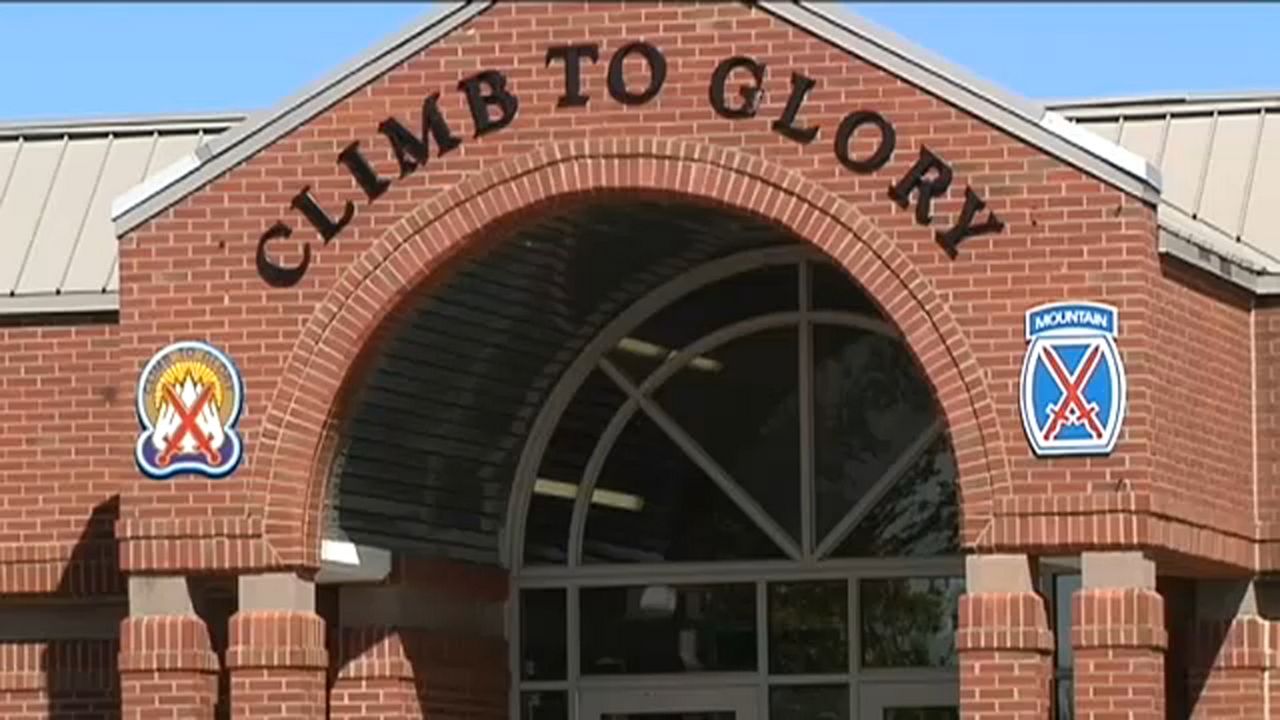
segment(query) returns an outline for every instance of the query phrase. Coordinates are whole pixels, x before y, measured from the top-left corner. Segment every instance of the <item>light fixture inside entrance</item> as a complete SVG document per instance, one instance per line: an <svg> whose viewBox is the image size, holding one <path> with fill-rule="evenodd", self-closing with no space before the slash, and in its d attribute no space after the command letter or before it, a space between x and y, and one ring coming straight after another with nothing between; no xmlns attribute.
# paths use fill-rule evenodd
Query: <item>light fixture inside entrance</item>
<svg viewBox="0 0 1280 720"><path fill-rule="evenodd" d="M663 360L669 359L675 355L676 351L666 348L662 346L632 337L625 337L617 344L617 349L623 352L647 358L657 358ZM719 372L723 367L722 363L713 359L702 356L695 356L686 367L707 372Z"/></svg>
<svg viewBox="0 0 1280 720"><path fill-rule="evenodd" d="M591 503L607 507L636 512L642 510L644 506L644 499L636 495L603 489L595 489L592 494ZM535 480L534 494L571 499L576 498L578 490L577 484L543 478L539 478Z"/></svg>

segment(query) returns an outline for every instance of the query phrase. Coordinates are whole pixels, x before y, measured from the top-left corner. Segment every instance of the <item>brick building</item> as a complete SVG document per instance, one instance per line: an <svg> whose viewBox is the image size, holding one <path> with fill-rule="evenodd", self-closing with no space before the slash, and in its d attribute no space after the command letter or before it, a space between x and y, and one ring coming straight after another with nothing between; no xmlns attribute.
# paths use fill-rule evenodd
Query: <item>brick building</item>
<svg viewBox="0 0 1280 720"><path fill-rule="evenodd" d="M263 115L0 126L0 714L5 718L579 718L667 717L793 719L1271 718L1280 712L1280 631L1266 577L1280 568L1280 458L1273 378L1280 370L1280 249L1270 230L1280 215L1280 97L1137 99L1042 106L1009 95L826 3L520 3L445 6L324 81Z"/></svg>

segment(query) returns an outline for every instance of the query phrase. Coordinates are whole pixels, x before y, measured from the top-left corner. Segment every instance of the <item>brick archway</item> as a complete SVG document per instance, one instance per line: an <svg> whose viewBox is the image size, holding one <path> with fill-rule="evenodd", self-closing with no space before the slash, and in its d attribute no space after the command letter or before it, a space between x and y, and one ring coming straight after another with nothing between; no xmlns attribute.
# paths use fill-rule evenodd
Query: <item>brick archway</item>
<svg viewBox="0 0 1280 720"><path fill-rule="evenodd" d="M264 508L266 540L283 566L318 566L320 523L330 455L348 380L357 375L362 350L409 292L430 279L443 262L483 241L495 224L561 199L593 192L630 191L659 192L736 209L770 220L823 250L853 275L902 331L938 396L956 452L965 543L973 544L991 519L994 492L1008 488L1008 470L994 406L979 366L961 330L924 276L894 244L850 204L814 183L754 156L694 143L648 139L573 142L550 146L488 169L433 197L392 227L343 274L311 316L290 355L263 426L252 496Z"/></svg>

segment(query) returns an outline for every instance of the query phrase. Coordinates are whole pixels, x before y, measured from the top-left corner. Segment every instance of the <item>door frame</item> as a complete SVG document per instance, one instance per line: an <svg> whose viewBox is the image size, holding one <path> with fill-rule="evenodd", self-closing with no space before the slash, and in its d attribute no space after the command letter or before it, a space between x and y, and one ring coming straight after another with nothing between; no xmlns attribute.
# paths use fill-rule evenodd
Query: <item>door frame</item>
<svg viewBox="0 0 1280 720"><path fill-rule="evenodd" d="M581 688L580 693L578 720L599 720L606 713L619 713L702 712L725 711L733 712L738 720L757 720L758 700L756 688L747 686L721 686L717 687L682 688L668 687L625 688Z"/></svg>
<svg viewBox="0 0 1280 720"><path fill-rule="evenodd" d="M884 711L891 708L946 707L959 709L960 705L958 682L918 681L913 680L905 681L892 680L874 681L863 680L860 684L857 706L857 717L861 720L882 720Z"/></svg>

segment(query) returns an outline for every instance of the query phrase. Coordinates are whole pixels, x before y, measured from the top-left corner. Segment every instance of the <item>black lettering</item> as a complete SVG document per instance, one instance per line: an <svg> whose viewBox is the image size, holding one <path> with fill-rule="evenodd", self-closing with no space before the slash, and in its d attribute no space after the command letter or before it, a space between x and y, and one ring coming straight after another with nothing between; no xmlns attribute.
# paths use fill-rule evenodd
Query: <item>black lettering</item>
<svg viewBox="0 0 1280 720"><path fill-rule="evenodd" d="M880 113L864 110L848 114L842 121L838 129L835 140L835 154L843 166L852 171L864 174L873 172L883 167L890 160L896 144L896 131ZM850 146L858 128L867 124L873 125L879 132L879 141L874 152L864 160L854 159Z"/></svg>
<svg viewBox="0 0 1280 720"><path fill-rule="evenodd" d="M359 141L354 141L342 150L338 157L339 163L344 164L371 201L377 199L390 187L391 181L380 177L368 161L359 150Z"/></svg>
<svg viewBox="0 0 1280 720"><path fill-rule="evenodd" d="M423 104L422 137L417 137L394 118L385 119L378 127L378 131L387 137L391 144L400 168L400 178L405 177L427 161L428 155L427 139L431 137L436 142L438 156L442 156L460 145L462 141L454 135L438 107L439 92L425 99Z"/></svg>
<svg viewBox="0 0 1280 720"><path fill-rule="evenodd" d="M292 199L291 206L299 210L319 233L326 243L339 233L350 221L354 214L354 204L350 201L346 201L342 217L335 223L310 195L310 186L304 186L302 190Z"/></svg>
<svg viewBox="0 0 1280 720"><path fill-rule="evenodd" d="M310 244L303 243L302 260L295 267L287 267L279 265L270 260L267 254L267 244L274 239L284 239L290 237L292 229L282 222L277 222L261 236L257 246L256 261L258 272L267 284L273 287L288 287L296 284L304 275L311 260Z"/></svg>
<svg viewBox="0 0 1280 720"><path fill-rule="evenodd" d="M565 77L565 92L557 101L558 108L587 106L590 97L582 93L580 63L583 58L588 58L594 63L598 62L599 45L595 43L585 44L552 46L547 49L545 62L548 68L553 60L564 61Z"/></svg>
<svg viewBox="0 0 1280 720"><path fill-rule="evenodd" d="M994 212L988 211L987 219L978 225L972 225L975 215L985 208L986 204L971 187L965 186L965 202L959 218L951 229L937 233L937 241L952 259L956 258L958 245L966 238L1001 232L1004 225Z"/></svg>
<svg viewBox="0 0 1280 720"><path fill-rule="evenodd" d="M748 57L737 56L724 59L714 70L709 91L710 103L714 111L722 117L729 119L741 119L754 117L758 109L763 93L763 85L766 66ZM743 85L739 87L738 93L745 102L737 108L728 108L725 95L726 87L730 74L738 68L745 68L750 71L754 80L754 86Z"/></svg>
<svg viewBox="0 0 1280 720"><path fill-rule="evenodd" d="M638 105L646 103L658 95L665 81L667 70L666 60L660 51L651 44L643 42L633 42L622 47L612 56L608 70L608 90L613 99L625 105ZM638 52L645 59L650 75L648 84L641 93L632 93L627 88L624 75L624 63L627 57Z"/></svg>
<svg viewBox="0 0 1280 720"><path fill-rule="evenodd" d="M799 111L809 91L816 85L816 81L793 71L791 78L791 92L782 114L772 125L773 130L792 140L803 144L807 144L813 141L817 135L819 130L817 126L803 129L794 126Z"/></svg>
<svg viewBox="0 0 1280 720"><path fill-rule="evenodd" d="M458 82L458 89L465 93L475 129L475 138L507 127L518 113L518 99L506 89L506 77L497 71L487 70ZM497 106L500 112L499 117L494 120L489 113L490 106ZM485 94L482 86L488 86L489 93Z"/></svg>
<svg viewBox="0 0 1280 720"><path fill-rule="evenodd" d="M899 207L904 209L909 206L911 192L918 187L918 195L915 216L916 222L924 226L931 222L931 199L941 196L948 188L952 179L952 171L948 165L926 148L922 146L919 158L902 179L895 185L889 187L889 195ZM925 179L925 175L931 170L937 171L931 179Z"/></svg>

